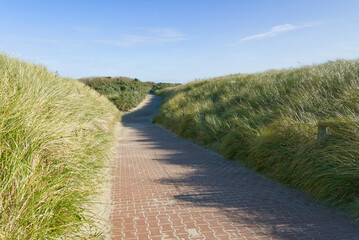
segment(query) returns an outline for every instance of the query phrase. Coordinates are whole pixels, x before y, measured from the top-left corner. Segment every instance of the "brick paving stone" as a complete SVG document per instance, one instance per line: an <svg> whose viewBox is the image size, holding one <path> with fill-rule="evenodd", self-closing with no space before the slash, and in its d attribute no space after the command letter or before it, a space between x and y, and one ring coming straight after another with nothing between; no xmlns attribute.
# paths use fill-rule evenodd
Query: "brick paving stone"
<svg viewBox="0 0 359 240"><path fill-rule="evenodd" d="M288 239L359 240L359 226L351 223L349 218L344 214L317 204L308 196L270 180L236 163L225 160L217 154L197 146L191 142L181 139L159 126L152 124L150 119L160 105L160 98L152 95L148 95L146 104L141 108L123 116L121 134L118 144L117 160L112 173L112 197L113 210L111 216L113 239L231 239Z"/></svg>

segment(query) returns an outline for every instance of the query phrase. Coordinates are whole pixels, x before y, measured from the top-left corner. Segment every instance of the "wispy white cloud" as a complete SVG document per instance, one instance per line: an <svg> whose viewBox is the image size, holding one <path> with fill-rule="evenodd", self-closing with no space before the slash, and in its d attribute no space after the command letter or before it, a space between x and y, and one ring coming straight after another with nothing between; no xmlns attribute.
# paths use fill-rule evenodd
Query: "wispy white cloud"
<svg viewBox="0 0 359 240"><path fill-rule="evenodd" d="M321 24L318 22L313 22L315 23L311 23L300 25L296 25L288 24L280 25L272 27L269 31L258 34L253 35L240 39L240 42L248 41L253 40L258 40L266 38L273 37L285 32L292 31L298 29L311 27L316 26Z"/></svg>
<svg viewBox="0 0 359 240"><path fill-rule="evenodd" d="M71 37L72 36L61 36L63 35L57 36L33 36L11 35L0 35L1 42L2 41L16 43L18 44L29 43L34 46L33 44L37 44L38 46L40 43L42 47L48 45L50 45L58 47L68 47L77 48L82 46L87 43L91 43L89 41Z"/></svg>
<svg viewBox="0 0 359 240"><path fill-rule="evenodd" d="M50 44L57 45L63 42L64 40L63 38L59 39L61 38L42 37L25 36L17 35L2 35L1 38L6 41L10 41L31 42L37 43Z"/></svg>
<svg viewBox="0 0 359 240"><path fill-rule="evenodd" d="M90 44L94 44L94 43L120 47L131 47L148 45L169 43L172 42L177 42L187 40L186 36L182 33L172 28L133 28L130 30L130 34L118 34L113 37L97 39L95 38L89 38L69 36L40 35L32 36L8 35L0 35L2 41L15 41L37 43L54 45L61 46L74 46L76 47ZM93 29L78 26L74 26L70 29L82 33L86 33L94 35L97 32Z"/></svg>
<svg viewBox="0 0 359 240"><path fill-rule="evenodd" d="M76 25L77 26L72 26L71 29L77 32L82 33L94 33L98 32L94 29L89 27Z"/></svg>
<svg viewBox="0 0 359 240"><path fill-rule="evenodd" d="M99 39L94 41L96 42L114 46L125 47L130 47L142 45L149 45L154 44L174 42L183 41L187 39L185 35L175 29L171 28L141 28L142 33L138 34L124 34L118 35L119 39Z"/></svg>
<svg viewBox="0 0 359 240"><path fill-rule="evenodd" d="M155 34L162 38L165 38L175 40L185 40L184 35L175 29L171 28L148 28L147 31Z"/></svg>

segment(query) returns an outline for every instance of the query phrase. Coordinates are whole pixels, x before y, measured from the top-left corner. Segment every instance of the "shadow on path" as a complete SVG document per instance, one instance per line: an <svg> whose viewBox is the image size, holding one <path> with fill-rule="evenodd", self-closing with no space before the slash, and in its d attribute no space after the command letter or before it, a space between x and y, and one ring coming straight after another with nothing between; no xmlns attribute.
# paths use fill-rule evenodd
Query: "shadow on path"
<svg viewBox="0 0 359 240"><path fill-rule="evenodd" d="M123 116L123 125L137 130L140 136L137 141L142 145L154 150L160 150L165 153L159 155L157 159L152 159L163 163L169 176L156 181L160 184L173 185L178 189L178 194L173 196L179 203L188 206L196 206L204 208L215 208L226 216L235 228L245 227L249 231L259 231L266 232L262 239L272 238L291 239L359 239L359 227L351 223L349 218L341 212L317 204L309 197L300 192L286 187L249 170L238 164L224 159L217 154L197 146L188 141L179 138L159 126L151 124L150 119L160 106L161 99L156 96L151 96L151 101L142 108Z"/></svg>

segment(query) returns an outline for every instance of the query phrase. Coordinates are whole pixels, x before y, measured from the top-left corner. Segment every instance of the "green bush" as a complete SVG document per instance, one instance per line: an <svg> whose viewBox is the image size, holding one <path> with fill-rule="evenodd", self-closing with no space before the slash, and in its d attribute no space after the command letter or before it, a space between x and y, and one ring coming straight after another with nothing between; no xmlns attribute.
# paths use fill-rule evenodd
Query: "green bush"
<svg viewBox="0 0 359 240"><path fill-rule="evenodd" d="M136 106L146 97L147 93L152 87L152 83L142 83L137 79L133 79L122 77L110 78L112 77L102 77L98 78L93 78L79 79L83 82L100 93L104 95L109 99L117 106L119 110L124 111L128 111Z"/></svg>
<svg viewBox="0 0 359 240"><path fill-rule="evenodd" d="M173 87L181 85L182 84L176 83L164 83L160 82L162 83L157 83L152 86L151 93L155 93L160 90L171 87Z"/></svg>
<svg viewBox="0 0 359 240"><path fill-rule="evenodd" d="M0 173L0 239L71 239L82 238L86 231L84 224L89 225L93 220L86 207L99 191L98 186L101 182L104 166L113 156L115 122L119 119L119 112L113 104L96 92L77 80L60 78L49 72L43 67L26 63L0 55L0 124L1 128L0 137L0 170L4 172Z"/></svg>
<svg viewBox="0 0 359 240"><path fill-rule="evenodd" d="M247 166L272 178L301 190L326 204L347 210L356 220L359 220L359 126L359 61L350 61L340 60L319 65L286 70L275 70L254 74L240 74L193 82L184 85L156 91L163 97L164 101L155 121L183 136L223 154L228 158L238 160ZM327 127L327 137L322 141L317 140L318 125Z"/></svg>

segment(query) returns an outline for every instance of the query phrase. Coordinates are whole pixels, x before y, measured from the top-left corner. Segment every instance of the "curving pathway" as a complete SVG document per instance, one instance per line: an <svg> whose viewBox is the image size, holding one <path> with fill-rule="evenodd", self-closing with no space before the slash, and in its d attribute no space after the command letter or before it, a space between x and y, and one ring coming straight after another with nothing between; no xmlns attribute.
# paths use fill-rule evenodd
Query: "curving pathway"
<svg viewBox="0 0 359 240"><path fill-rule="evenodd" d="M112 200L113 210L111 216L113 239L235 239L286 239L359 240L359 227L350 223L349 219L343 214L316 204L312 199L295 190L291 189L267 179L233 162L225 160L217 154L199 147L185 140L179 138L157 125L151 124L150 118L159 107L161 99L149 94L143 107L124 116L122 122L124 126L123 132L118 144L118 157L113 171Z"/></svg>

